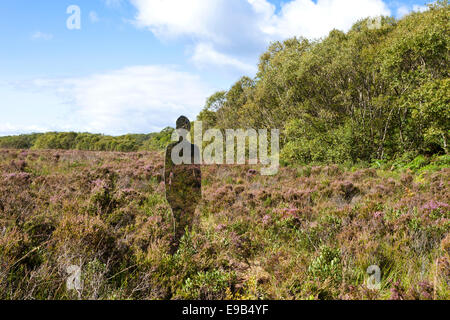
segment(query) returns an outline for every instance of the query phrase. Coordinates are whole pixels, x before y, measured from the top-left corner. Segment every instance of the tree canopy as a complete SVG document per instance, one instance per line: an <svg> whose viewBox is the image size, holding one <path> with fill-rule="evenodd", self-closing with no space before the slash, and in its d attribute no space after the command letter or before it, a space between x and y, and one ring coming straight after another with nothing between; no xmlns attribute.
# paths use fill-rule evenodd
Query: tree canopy
<svg viewBox="0 0 450 320"><path fill-rule="evenodd" d="M279 128L282 132L282 159L295 162L342 162L371 161L377 159L391 159L407 152L428 154L447 153L450 125L449 96L449 6L447 1L438 1L423 12L414 12L398 20L391 17L381 17L381 28L374 28L369 19L357 21L348 33L332 30L326 38L314 41L296 37L282 42L274 42L261 56L256 79L241 78L227 91L221 91L210 97L198 119L206 122L209 127L228 128Z"/></svg>

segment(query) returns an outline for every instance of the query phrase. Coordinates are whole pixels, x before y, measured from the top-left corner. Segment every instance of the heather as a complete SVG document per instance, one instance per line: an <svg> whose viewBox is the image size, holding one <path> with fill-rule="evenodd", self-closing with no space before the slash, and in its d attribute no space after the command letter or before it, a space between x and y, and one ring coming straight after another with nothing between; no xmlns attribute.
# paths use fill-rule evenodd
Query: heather
<svg viewBox="0 0 450 320"><path fill-rule="evenodd" d="M251 166L202 166L203 198L196 211L194 229L183 237L178 251L173 255L169 254L170 236L173 228L170 210L164 196L163 169L163 154L159 152L113 152L16 150L9 149L0 151L0 299L449 299L450 259L450 196L449 189L450 173L448 156L424 157L354 166L334 165L283 166L275 176L260 176L258 168ZM82 289L70 290L66 287L67 268L72 265L80 266L82 274ZM367 270L370 265L378 265L381 271L381 289L377 290L367 288Z"/></svg>

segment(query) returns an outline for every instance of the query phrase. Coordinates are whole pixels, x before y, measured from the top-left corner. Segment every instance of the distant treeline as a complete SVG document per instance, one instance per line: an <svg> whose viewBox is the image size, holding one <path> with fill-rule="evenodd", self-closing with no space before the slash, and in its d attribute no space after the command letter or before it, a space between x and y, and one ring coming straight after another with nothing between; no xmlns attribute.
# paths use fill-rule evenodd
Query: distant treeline
<svg viewBox="0 0 450 320"><path fill-rule="evenodd" d="M282 134L282 149L281 158L289 163L334 162L332 163L387 161L409 154L413 157L419 155L448 154L450 126L450 81L449 77L450 15L448 1L438 1L422 13L414 12L398 20L391 17L382 17L380 23L367 19L358 22L346 33L336 30L331 31L326 38L314 41L301 38L295 38L273 43L261 57L255 79L243 77L227 91L217 92L208 99L206 106L198 118L204 122L204 127L233 128L279 128Z"/></svg>
<svg viewBox="0 0 450 320"><path fill-rule="evenodd" d="M168 127L158 133L142 134L129 134L121 136L111 136L99 134L84 133L66 132L37 133L24 135L0 137L0 148L21 149L51 149L99 151L110 151L129 152L143 150L162 150L170 141L173 129Z"/></svg>

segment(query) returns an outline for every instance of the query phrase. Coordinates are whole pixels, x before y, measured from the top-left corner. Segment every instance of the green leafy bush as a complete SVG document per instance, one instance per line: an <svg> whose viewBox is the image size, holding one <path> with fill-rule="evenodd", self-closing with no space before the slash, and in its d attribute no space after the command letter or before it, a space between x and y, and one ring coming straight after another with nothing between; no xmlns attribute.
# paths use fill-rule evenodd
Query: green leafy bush
<svg viewBox="0 0 450 320"><path fill-rule="evenodd" d="M315 278L325 281L327 279L331 279L336 282L340 282L342 279L341 252L338 248L334 249L325 245L320 248L319 256L314 259L310 265L308 269L309 273Z"/></svg>

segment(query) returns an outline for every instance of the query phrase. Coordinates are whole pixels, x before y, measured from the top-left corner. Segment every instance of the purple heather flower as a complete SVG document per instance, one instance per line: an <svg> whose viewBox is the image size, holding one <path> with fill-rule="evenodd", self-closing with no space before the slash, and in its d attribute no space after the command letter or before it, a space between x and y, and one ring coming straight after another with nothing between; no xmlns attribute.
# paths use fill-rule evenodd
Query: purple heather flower
<svg viewBox="0 0 450 320"><path fill-rule="evenodd" d="M226 228L226 225L224 224L220 224L216 227L216 231L220 231Z"/></svg>
<svg viewBox="0 0 450 320"><path fill-rule="evenodd" d="M423 211L424 210L428 210L432 211L438 209L444 208L448 208L449 206L448 204L441 202L433 200L431 200L422 206Z"/></svg>
<svg viewBox="0 0 450 320"><path fill-rule="evenodd" d="M383 212L379 211L375 212L373 214L374 219L375 218L383 218L384 214Z"/></svg>
<svg viewBox="0 0 450 320"><path fill-rule="evenodd" d="M268 215L265 215L262 219L262 223L264 224L268 224L271 220L271 216L267 214Z"/></svg>

